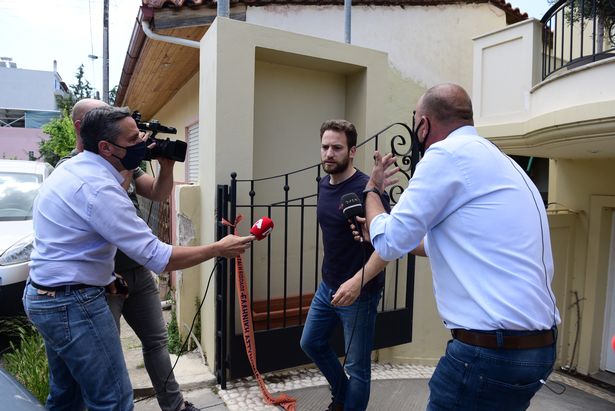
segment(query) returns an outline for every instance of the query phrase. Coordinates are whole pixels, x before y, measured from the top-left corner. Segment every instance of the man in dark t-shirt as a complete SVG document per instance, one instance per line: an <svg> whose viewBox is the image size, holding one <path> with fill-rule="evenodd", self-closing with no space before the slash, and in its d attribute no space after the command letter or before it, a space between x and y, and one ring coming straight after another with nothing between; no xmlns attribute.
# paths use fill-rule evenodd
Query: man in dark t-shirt
<svg viewBox="0 0 615 411"><path fill-rule="evenodd" d="M367 242L355 241L348 221L344 216L340 207L341 198L344 194L355 193L360 199L370 177L353 167L353 161L356 151L357 132L353 124L344 120L332 120L324 122L320 129L322 166L327 175L320 181L317 208L318 219L323 235L323 247L322 280L311 303L301 339L301 347L319 368L330 384L332 400L328 410L365 410L369 401L371 372L371 353L373 345L377 310L382 293L385 262L374 255L372 259L373 247ZM346 354L345 371L329 342L329 337L339 322L343 326ZM388 198L383 195L383 203L388 205ZM363 267L369 259L364 272Z"/></svg>

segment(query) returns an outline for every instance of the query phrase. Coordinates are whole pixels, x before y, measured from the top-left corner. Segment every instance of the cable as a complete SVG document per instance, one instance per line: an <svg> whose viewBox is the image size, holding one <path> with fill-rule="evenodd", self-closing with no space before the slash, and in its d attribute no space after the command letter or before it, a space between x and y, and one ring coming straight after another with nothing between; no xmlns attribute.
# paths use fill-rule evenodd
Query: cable
<svg viewBox="0 0 615 411"><path fill-rule="evenodd" d="M197 310L192 320L191 325L174 363L165 380L164 386L162 391L165 392L168 381L174 370L178 362L180 357L184 354L191 334L196 321L196 319L200 312L205 300L214 273L216 269L220 263L221 257L217 257L214 266L211 271L207 283L205 292ZM154 397L159 393L155 392L155 393L145 397L138 399L133 402L137 403Z"/></svg>

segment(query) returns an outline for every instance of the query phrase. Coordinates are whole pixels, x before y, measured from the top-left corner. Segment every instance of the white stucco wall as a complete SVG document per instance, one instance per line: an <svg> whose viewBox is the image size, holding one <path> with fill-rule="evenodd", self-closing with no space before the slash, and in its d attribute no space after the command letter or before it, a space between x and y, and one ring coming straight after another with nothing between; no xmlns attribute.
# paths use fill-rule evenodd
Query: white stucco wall
<svg viewBox="0 0 615 411"><path fill-rule="evenodd" d="M471 91L472 81L472 38L484 33L505 26L505 15L501 9L485 3L484 4L397 7L369 6L352 6L351 44L387 52L391 68L399 72L402 78L427 87L443 82L457 82ZM262 7L248 7L246 13L247 22L342 42L344 41L344 11L342 6L296 6L274 5Z"/></svg>

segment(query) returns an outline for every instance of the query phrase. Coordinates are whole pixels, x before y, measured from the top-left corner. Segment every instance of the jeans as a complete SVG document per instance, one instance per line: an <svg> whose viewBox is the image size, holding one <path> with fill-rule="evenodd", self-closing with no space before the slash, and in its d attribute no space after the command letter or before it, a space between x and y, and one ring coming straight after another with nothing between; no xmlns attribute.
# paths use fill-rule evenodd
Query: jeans
<svg viewBox="0 0 615 411"><path fill-rule="evenodd" d="M91 287L75 290L67 286L65 290L52 292L39 291L29 284L25 288L23 301L26 312L29 318L43 337L49 364L50 384L50 392L47 399L46 408L51 411L71 411L84 410L86 406L91 411L124 411L133 409L133 392L124 360L118 332L105 298L104 287Z"/></svg>
<svg viewBox="0 0 615 411"><path fill-rule="evenodd" d="M533 349L491 349L478 347L453 339L448 342L445 355L441 358L429 383L430 393L427 411L454 410L488 410L509 411L525 410L529 407L531 399L542 386L552 371L556 354L555 344L546 347Z"/></svg>
<svg viewBox="0 0 615 411"><path fill-rule="evenodd" d="M183 404L184 400L172 370L172 366L168 350L168 339L166 326L163 317L158 289L150 271L142 266L119 274L127 281L129 292L128 298L117 295L108 295L107 299L119 332L120 317L122 314L141 342L145 367L147 371L155 391L160 408L164 411L175 411Z"/></svg>
<svg viewBox="0 0 615 411"><path fill-rule="evenodd" d="M351 306L339 307L331 305L332 295L336 291L321 282L311 304L306 321L300 343L303 350L320 369L330 385L333 402L339 404L344 404L344 410L365 410L369 401L371 373L371 353L373 345L377 311L378 304L382 294L381 290L362 294ZM340 321L342 325L347 355L345 367L348 377L344 371L333 349L329 343L329 339L335 327Z"/></svg>

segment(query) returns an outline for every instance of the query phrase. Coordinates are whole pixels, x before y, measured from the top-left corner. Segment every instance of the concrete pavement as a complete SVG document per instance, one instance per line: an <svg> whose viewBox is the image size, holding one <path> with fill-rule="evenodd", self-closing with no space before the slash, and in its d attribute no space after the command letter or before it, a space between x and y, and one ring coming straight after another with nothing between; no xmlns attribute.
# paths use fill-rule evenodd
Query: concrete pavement
<svg viewBox="0 0 615 411"><path fill-rule="evenodd" d="M228 382L226 391L216 385L215 376L211 373L198 352L189 352L180 358L174 371L185 398L201 410L224 411L281 410L276 407L264 404L256 382L252 376ZM427 382L433 371L433 367L415 365L374 363L372 369L372 384L369 411L401 410L406 411L424 410L428 396ZM556 371L532 401L529 411L615 411L615 393L598 387ZM265 374L265 380L271 393L284 392L297 398L297 411L323 411L330 402L330 394L325 380L317 369L310 367ZM145 398L154 393L143 363L140 343L128 325L123 320L121 337L127 365L135 394L135 411L159 410L156 398ZM172 356L173 363L177 357ZM167 310L165 316L170 316Z"/></svg>

